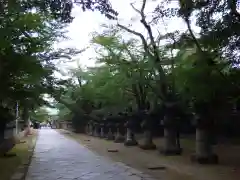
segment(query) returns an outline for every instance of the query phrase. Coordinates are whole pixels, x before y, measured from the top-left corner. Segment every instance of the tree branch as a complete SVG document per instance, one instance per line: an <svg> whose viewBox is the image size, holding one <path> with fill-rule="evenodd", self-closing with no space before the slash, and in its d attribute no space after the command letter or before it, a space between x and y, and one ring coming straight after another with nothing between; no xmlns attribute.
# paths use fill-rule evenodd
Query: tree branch
<svg viewBox="0 0 240 180"><path fill-rule="evenodd" d="M122 25L118 24L117 26L123 29L128 32L133 34L141 38L145 53L149 56L149 58L153 60L156 64L156 68L157 68L160 75L161 82L160 80L159 84L160 83L161 94L164 95L161 97L165 98L167 93L167 85L166 76L163 68L160 63L161 61L158 49L158 47L155 41L152 30L149 24L147 23L145 13L144 15L144 11L146 6L146 0L143 0L141 10L136 9L133 4L131 4L132 8L138 13L139 13L141 17L141 21L139 21L143 24L147 31L150 39L150 48L144 36L140 33L130 29ZM153 52L150 51L152 50ZM152 45L152 49L151 47Z"/></svg>
<svg viewBox="0 0 240 180"><path fill-rule="evenodd" d="M141 16L143 12L144 15L144 11L146 6L146 0L143 0L143 4L142 5L141 10L136 9L133 4L133 3L130 4L134 10L140 14Z"/></svg>
<svg viewBox="0 0 240 180"><path fill-rule="evenodd" d="M231 11L231 13L238 17L240 20L240 15L237 10L237 0L228 0L228 5Z"/></svg>
<svg viewBox="0 0 240 180"><path fill-rule="evenodd" d="M140 22L143 24L147 31L150 39L151 45L153 48L154 54L156 57L155 61L156 60L158 63L160 60L158 52L158 49L156 44L154 38L152 31L152 30L149 24L147 23L146 18L144 11L146 6L146 0L143 0L143 5L142 3L141 11L140 11L133 6L135 5L131 4L131 5L134 10L140 14L141 18Z"/></svg>
<svg viewBox="0 0 240 180"><path fill-rule="evenodd" d="M80 87L82 87L82 78L78 76L77 78L79 86Z"/></svg>
<svg viewBox="0 0 240 180"><path fill-rule="evenodd" d="M141 18L140 22L141 22L146 29L148 33L148 35L150 39L150 43L152 47L154 56L153 54L152 56L154 60L157 64L157 68L160 74L161 78L161 90L164 92L161 92L165 95L167 92L167 88L166 84L167 84L166 80L166 76L164 71L160 63L161 61L159 54L158 47L155 41L151 27L148 23L147 24L146 17L144 12L146 5L146 0L143 0L143 1L142 5L141 10L136 9L133 4L131 4L132 8L137 12L140 14ZM148 52L149 50L151 48L148 48Z"/></svg>
<svg viewBox="0 0 240 180"><path fill-rule="evenodd" d="M141 40L145 51L148 55L153 56L150 52L148 48L148 45L146 40L144 36L140 33L130 29L125 26L121 25L122 24L117 24L117 26L124 30L137 36L140 37Z"/></svg>

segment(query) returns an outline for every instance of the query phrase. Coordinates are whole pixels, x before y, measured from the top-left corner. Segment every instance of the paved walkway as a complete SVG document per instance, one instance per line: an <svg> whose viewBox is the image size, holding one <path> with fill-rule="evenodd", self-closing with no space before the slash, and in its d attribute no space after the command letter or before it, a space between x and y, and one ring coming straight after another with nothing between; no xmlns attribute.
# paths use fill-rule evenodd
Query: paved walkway
<svg viewBox="0 0 240 180"><path fill-rule="evenodd" d="M90 151L90 150L71 139L65 137L54 130L50 129L42 129L40 131L32 161L27 174L26 180L106 180L110 179L117 180L153 180L151 177L125 165L119 162L113 162Z"/></svg>

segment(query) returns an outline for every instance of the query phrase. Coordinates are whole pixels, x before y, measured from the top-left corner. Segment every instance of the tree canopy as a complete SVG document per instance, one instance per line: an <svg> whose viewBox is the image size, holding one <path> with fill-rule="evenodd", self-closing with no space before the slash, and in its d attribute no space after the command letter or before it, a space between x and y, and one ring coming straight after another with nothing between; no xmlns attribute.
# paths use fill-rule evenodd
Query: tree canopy
<svg viewBox="0 0 240 180"><path fill-rule="evenodd" d="M53 93L54 88L52 82L56 80L53 75L58 69L55 65L59 60L72 58L70 57L82 51L71 49L54 49L53 44L57 41L61 40L65 38L64 29L73 19L71 12L74 5L72 1L54 1L50 0L44 1L33 0L31 1L2 1L0 7L1 11L0 20L1 24L0 31L0 37L1 41L0 46L1 50L0 55L0 74L1 86L0 95L1 107L7 109L11 114L15 114L17 104L20 109L19 112L22 117L27 120L29 116L29 110L33 111L37 108L44 105L51 106L49 102L44 99L43 95L50 92ZM85 10L97 10L109 17L111 13L112 15L117 13L111 9L111 4L106 4L101 1L80 1L75 3L75 5L80 5ZM0 116L5 116L3 112ZM13 120L11 117L9 120Z"/></svg>
<svg viewBox="0 0 240 180"><path fill-rule="evenodd" d="M207 1L205 4L200 1L179 1L179 8L169 8L170 1L159 2L154 11L153 21L148 22L146 18L145 11L146 1L142 1L142 6L139 10L131 3L132 8L139 14L140 22L148 33L148 37L122 24L118 24L102 34L95 34L92 40L92 45L98 50L98 55L96 58L99 64L95 68L91 68L84 70L80 68L73 70L71 78L66 85L59 86L58 101L79 112L90 115L99 113L103 115L122 112L131 107L137 111L143 109L155 109L161 104L167 105L169 102L178 101L188 107L196 108L198 104L204 103L217 105L220 104L227 106L238 101L236 94L239 84L236 78L238 73L237 62L237 55L232 56L238 47L237 42L238 35L236 29L239 25L237 9L227 1L221 3L218 1ZM173 16L177 16L185 21L187 28L187 32L160 33L156 38L153 32L156 23ZM193 23L189 20L194 16L196 20L196 25L201 29L199 34L194 33L192 27ZM121 35L124 31L133 35L133 39L125 40ZM168 44L159 45L159 41L165 40L170 40ZM215 18L217 12L223 15L219 18ZM77 81L70 81L75 78Z"/></svg>

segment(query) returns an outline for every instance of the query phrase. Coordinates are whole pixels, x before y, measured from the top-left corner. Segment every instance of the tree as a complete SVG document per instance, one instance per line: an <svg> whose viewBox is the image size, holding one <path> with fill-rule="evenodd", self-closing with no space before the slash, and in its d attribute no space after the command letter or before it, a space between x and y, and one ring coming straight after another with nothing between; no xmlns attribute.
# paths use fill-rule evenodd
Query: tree
<svg viewBox="0 0 240 180"><path fill-rule="evenodd" d="M187 24L188 34L184 33L180 39L181 42L188 41L188 49L190 47L192 51L189 56L185 56L185 60L184 65L179 66L181 73L177 73L177 77L179 78L183 75L185 84L181 84L185 91L186 92L185 97L190 96L194 112L197 116L196 147L196 159L203 163L216 162L217 160L216 155L213 154L210 147L211 143L207 140L213 135L208 133L214 130L214 121L218 116L216 112L222 111L218 108L226 107L224 108L228 109L225 105L229 103L230 90L235 86L234 89L238 89L237 83L233 82L230 83L228 88L223 88L229 81L227 71L232 68L233 63L237 63L239 57L235 53L238 48L239 34L237 34L237 28L239 28L239 14L236 9L236 1L187 1L181 0L179 3L179 8L174 10L168 8L164 10L164 6L159 6L155 9L160 18L179 15ZM201 30L198 36L193 32L191 19L194 15L195 13L196 24ZM191 62L187 60L191 57Z"/></svg>
<svg viewBox="0 0 240 180"><path fill-rule="evenodd" d="M154 73L154 69L152 65L148 60L144 53L140 48L136 48L137 41L133 39L127 42L121 42L117 34L112 35L110 31L110 35L101 36L101 35L94 38L94 42L101 45L105 49L107 54L102 58L100 60L112 68L126 78L127 92L131 94L134 101L126 107L133 107L135 112L129 116L137 116L133 114L139 114L138 116L139 118L144 111L148 111L150 107L150 99L153 97L149 96L153 89L153 81L156 76ZM153 145L151 132L153 127L148 124L153 124L151 119L145 122L145 128L147 136L146 144L140 146L145 149L155 149L157 146ZM135 136L127 137L128 141L124 144L136 144L134 139L131 138ZM127 131L132 131L130 127ZM129 136L133 132L127 133ZM133 123L129 120L128 124ZM128 118L133 120L137 118L135 118ZM141 118L137 120L141 122Z"/></svg>
<svg viewBox="0 0 240 180"><path fill-rule="evenodd" d="M180 1L180 8L179 13L186 23L191 37L197 49L197 58L194 65L194 69L198 68L201 78L198 84L203 88L205 97L202 99L199 93L194 96L194 109L199 118L197 123L196 140L197 138L196 155L196 159L201 162L217 162L217 158L215 154L212 153L208 140L209 138L203 139L208 136L210 131L214 128L213 121L216 117L216 113L222 105L223 106L227 101L225 91L222 87L228 80L223 72L223 68L221 68L223 64L221 58L216 59L216 54L212 52L218 52L225 56L229 57L229 51L232 55L237 48L236 43L239 39L235 29L240 25L237 19L239 19L239 15L236 9L236 1L225 1L223 6L219 2L215 1L213 3L190 3L186 1ZM197 17L197 22L201 29L201 36L200 41L196 38L192 31L189 19L195 9L202 9L201 10ZM222 13L222 18L215 20L214 16L218 12ZM218 86L211 86L213 82ZM212 37L216 36L221 35L216 39ZM208 13L208 18L204 17ZM229 9L229 13L225 11ZM211 49L207 48L210 46Z"/></svg>
<svg viewBox="0 0 240 180"><path fill-rule="evenodd" d="M1 33L0 37L1 41L0 46L1 50L0 57L0 74L1 86L0 95L1 107L7 108L14 112L17 101L19 105L22 118L26 121L28 120L30 111L42 105L49 105L41 96L46 92L44 82L51 77L56 68L54 66L53 62L62 57L64 53L53 52L52 47L53 42L63 37L63 33L62 29L65 25L63 25L46 12L40 11L33 11L33 9L37 9L39 5L33 4L37 2L25 2L19 1L13 2L3 1L0 8L2 13L0 17L1 24L0 33ZM2 128L6 125L7 121L3 120L5 115L1 112L2 119L1 117Z"/></svg>
<svg viewBox="0 0 240 180"><path fill-rule="evenodd" d="M71 16L71 12L74 6L74 5L81 6L83 10L84 11L89 10L94 11L98 11L102 14L104 14L107 18L111 19L116 18L117 14L118 13L114 10L113 10L111 5L109 1L107 0L77 0L73 1L67 0L47 0L43 1L31 0L26 2L22 2L23 7L31 9L34 8L44 13L50 14L52 16L58 21L60 21L64 23L68 23L72 21L73 17Z"/></svg>
<svg viewBox="0 0 240 180"><path fill-rule="evenodd" d="M180 154L181 150L177 143L176 124L176 120L178 116L179 103L174 89L173 84L169 78L168 80L168 73L165 65L166 55L165 57L160 53L158 45L156 40L153 34L152 26L147 22L145 12L146 0L144 0L139 11L132 3L131 5L134 10L138 13L141 18L140 21L147 31L149 39L149 43L142 33L140 33L130 29L128 27L118 24L119 27L126 31L139 37L141 40L144 50L144 52L150 61L153 63L158 75L157 84L158 82L158 91L157 95L162 101L164 105L165 109L164 124L165 122L165 139L166 143L162 151L165 154ZM168 64L169 66L172 62L169 57L168 59Z"/></svg>

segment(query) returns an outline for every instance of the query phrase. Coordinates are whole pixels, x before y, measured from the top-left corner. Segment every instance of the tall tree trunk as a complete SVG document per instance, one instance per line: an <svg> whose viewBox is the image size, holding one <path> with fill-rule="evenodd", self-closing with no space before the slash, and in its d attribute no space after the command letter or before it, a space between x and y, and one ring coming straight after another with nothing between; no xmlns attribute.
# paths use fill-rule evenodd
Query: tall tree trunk
<svg viewBox="0 0 240 180"><path fill-rule="evenodd" d="M105 130L104 124L101 124L100 134L100 138L104 138L105 137L105 133L104 128Z"/></svg>
<svg viewBox="0 0 240 180"><path fill-rule="evenodd" d="M107 140L114 140L115 138L114 139L113 129L113 125L109 123L107 126L108 126Z"/></svg>
<svg viewBox="0 0 240 180"><path fill-rule="evenodd" d="M127 128L126 137L126 139L124 143L125 146L137 146L138 144L138 143L135 138L135 134L133 132L130 128Z"/></svg>
<svg viewBox="0 0 240 180"><path fill-rule="evenodd" d="M121 128L120 124L117 124L116 127L116 136L114 142L116 143L120 143L124 142L124 138L125 139L121 132L121 131L120 127Z"/></svg>
<svg viewBox="0 0 240 180"><path fill-rule="evenodd" d="M176 102L174 101L169 101L166 105L164 111L165 111L164 122L164 147L159 152L165 155L180 155L182 152L182 150L179 145L177 140L178 136L177 131L178 131L177 126L178 107Z"/></svg>
<svg viewBox="0 0 240 180"><path fill-rule="evenodd" d="M95 123L94 128L94 135L95 137L99 137L99 124Z"/></svg>
<svg viewBox="0 0 240 180"><path fill-rule="evenodd" d="M211 138L212 138L209 130L202 128L197 128L196 131L196 153L191 158L192 161L197 162L201 164L214 164L218 163L218 159L217 155L213 153L212 146Z"/></svg>
<svg viewBox="0 0 240 180"><path fill-rule="evenodd" d="M90 121L88 127L89 125L89 135L92 136L93 134L93 123L91 122Z"/></svg>
<svg viewBox="0 0 240 180"><path fill-rule="evenodd" d="M4 119L0 119L0 156L7 156L7 153L15 146L16 142L16 140L14 136L10 137L6 139L5 140L5 136L4 138L7 123L6 122ZM9 155L12 156L16 156L16 154L14 153L10 153L12 154L8 154L9 157Z"/></svg>
<svg viewBox="0 0 240 180"><path fill-rule="evenodd" d="M96 131L96 127L95 122L92 126L92 132L93 130L92 135L95 136Z"/></svg>
<svg viewBox="0 0 240 180"><path fill-rule="evenodd" d="M152 131L153 127L152 124L151 119L147 119L149 120L144 120L143 124L142 122L142 127L144 130L144 140L143 144L141 144L138 146L142 149L147 150L152 150L156 149L156 145L153 142L153 136Z"/></svg>
<svg viewBox="0 0 240 180"><path fill-rule="evenodd" d="M0 146L1 144L4 140L4 133L5 135L4 130L1 129L0 132Z"/></svg>
<svg viewBox="0 0 240 180"><path fill-rule="evenodd" d="M0 121L1 121L0 124L0 144L3 142L5 137L4 138L5 132L6 124L2 118Z"/></svg>
<svg viewBox="0 0 240 180"><path fill-rule="evenodd" d="M178 148L181 148L180 143L180 134L179 130L177 130L176 135L176 143Z"/></svg>
<svg viewBox="0 0 240 180"><path fill-rule="evenodd" d="M200 103L195 103L195 110L196 114L195 118L196 132L196 150L195 154L191 156L191 160L195 162L197 162L201 164L214 164L218 163L218 157L217 155L213 153L212 146L212 139L213 133L211 133L214 129L215 125L214 121L214 117L216 117L214 111L212 107L214 103L208 102L198 102Z"/></svg>
<svg viewBox="0 0 240 180"><path fill-rule="evenodd" d="M164 147L160 150L160 154L161 153L165 155L180 155L182 151L179 147L177 143L177 135L176 130L175 128L165 127L164 130Z"/></svg>
<svg viewBox="0 0 240 180"><path fill-rule="evenodd" d="M89 132L89 126L90 125L86 124L85 129L85 133L88 134Z"/></svg>
<svg viewBox="0 0 240 180"><path fill-rule="evenodd" d="M29 111L28 107L23 107L23 109L22 118L24 122L24 126L26 127L28 123L29 119Z"/></svg>

